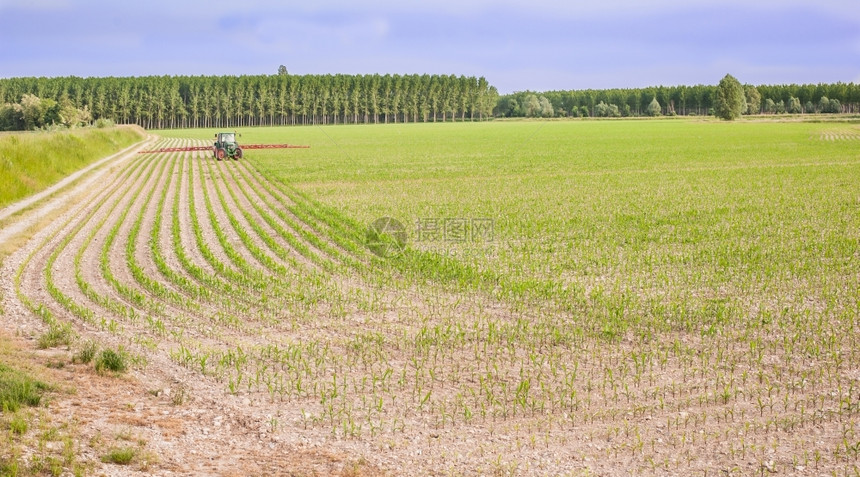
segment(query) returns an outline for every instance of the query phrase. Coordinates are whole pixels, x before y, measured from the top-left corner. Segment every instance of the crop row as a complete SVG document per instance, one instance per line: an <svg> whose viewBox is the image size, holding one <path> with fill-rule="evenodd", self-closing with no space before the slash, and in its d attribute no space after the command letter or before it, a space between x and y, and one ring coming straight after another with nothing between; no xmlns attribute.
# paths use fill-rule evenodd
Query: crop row
<svg viewBox="0 0 860 477"><path fill-rule="evenodd" d="M229 393L247 396L257 405L276 407L292 417L296 427L357 439L388 438L421 429L470 429L513 436L512 454L535 452L540 446L561 445L579 434L603 444L589 451L596 456L629 455L640 469L697 468L706 465L695 450L704 446L738 461L750 458L764 460L774 449L797 460L783 465L820 465L832 469L856 469L860 420L856 310L816 314L792 311L754 318L714 303L708 310L610 293L563 292L550 283L509 277L411 249L392 261L375 257L364 248L362 226L287 183L267 179L249 160L216 162L201 154L140 155L124 164L104 187L47 233L17 271L14 282L20 300L51 327L72 325L77 330L108 330L142 354L161 353ZM816 456L793 437L821 428L828 429ZM45 293L24 283L44 283Z"/></svg>

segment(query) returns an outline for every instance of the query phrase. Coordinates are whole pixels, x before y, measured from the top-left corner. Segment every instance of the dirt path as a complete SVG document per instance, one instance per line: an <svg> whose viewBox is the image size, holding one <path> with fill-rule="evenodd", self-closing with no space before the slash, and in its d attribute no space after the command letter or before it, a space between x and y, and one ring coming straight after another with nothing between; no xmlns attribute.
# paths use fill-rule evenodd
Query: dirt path
<svg viewBox="0 0 860 477"><path fill-rule="evenodd" d="M0 222L36 203L62 190L61 194L38 207L38 213L30 214L24 218L16 220L12 223L0 229L0 243L32 226L39 218L63 206L68 200L81 192L89 189L99 182L110 171L101 166L109 165L114 168L134 157L137 152L145 149L155 142L156 138L148 135L147 139L131 146L117 153L102 159L68 176L57 183L42 191L13 204L0 209ZM68 191L63 191L68 186L83 177L83 180Z"/></svg>

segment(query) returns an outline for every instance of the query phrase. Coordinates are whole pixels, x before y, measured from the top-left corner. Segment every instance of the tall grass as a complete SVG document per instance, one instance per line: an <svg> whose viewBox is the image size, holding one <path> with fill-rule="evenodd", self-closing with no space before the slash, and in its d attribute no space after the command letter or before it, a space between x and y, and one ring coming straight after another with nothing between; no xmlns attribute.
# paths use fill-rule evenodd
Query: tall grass
<svg viewBox="0 0 860 477"><path fill-rule="evenodd" d="M140 140L143 136L139 130L130 128L112 128L108 129L85 129L73 131L37 133L20 133L0 135L0 208L15 201L38 192L57 182L69 174L84 167L98 159L118 151Z"/></svg>
<svg viewBox="0 0 860 477"><path fill-rule="evenodd" d="M14 412L23 406L38 406L41 401L42 394L49 386L37 380L0 362L0 414L8 412Z"/></svg>

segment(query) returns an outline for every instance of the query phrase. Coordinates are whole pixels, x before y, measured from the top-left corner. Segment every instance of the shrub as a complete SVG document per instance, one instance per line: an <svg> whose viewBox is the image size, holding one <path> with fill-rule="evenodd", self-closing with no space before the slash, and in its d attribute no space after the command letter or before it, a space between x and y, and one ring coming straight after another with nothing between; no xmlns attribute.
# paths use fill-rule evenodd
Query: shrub
<svg viewBox="0 0 860 477"><path fill-rule="evenodd" d="M25 433L28 429L28 424L25 418L19 415L15 415L9 423L9 428L12 433L20 435Z"/></svg>
<svg viewBox="0 0 860 477"><path fill-rule="evenodd" d="M62 345L68 345L71 343L73 336L71 325L67 323L63 324L55 324L50 325L49 329L38 338L38 348L45 349L55 347Z"/></svg>
<svg viewBox="0 0 860 477"><path fill-rule="evenodd" d="M124 351L121 348L117 351L107 349L103 350L95 362L95 368L97 372L102 372L106 370L118 373L126 372L128 366L127 361L127 357Z"/></svg>
<svg viewBox="0 0 860 477"><path fill-rule="evenodd" d="M120 465L129 465L137 453L136 449L129 447L125 447L123 448L113 448L106 455L102 457L102 461L108 463L112 463Z"/></svg>
<svg viewBox="0 0 860 477"><path fill-rule="evenodd" d="M89 340L84 343L79 351L74 355L73 361L82 363L86 364L91 362L95 356L97 349L97 344L93 341Z"/></svg>
<svg viewBox="0 0 860 477"><path fill-rule="evenodd" d="M101 118L97 120L96 120L94 124L95 127L101 129L111 127L113 127L115 124L113 120L106 118Z"/></svg>

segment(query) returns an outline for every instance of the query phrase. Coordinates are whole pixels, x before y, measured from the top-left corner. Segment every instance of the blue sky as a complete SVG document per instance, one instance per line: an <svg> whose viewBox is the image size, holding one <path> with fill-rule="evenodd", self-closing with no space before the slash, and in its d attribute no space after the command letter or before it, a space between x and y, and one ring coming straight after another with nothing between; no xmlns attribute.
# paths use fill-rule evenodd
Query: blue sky
<svg viewBox="0 0 860 477"><path fill-rule="evenodd" d="M146 1L0 0L0 77L29 76L96 76L274 74L281 63L292 73L428 73L484 76L501 91L631 87L685 84L715 84L728 72L746 84L860 82L860 9L855 0L759 0L654 0L649 2L616 0L576 1L439 0L432 2L401 0L279 2L256 0L230 1Z"/></svg>

